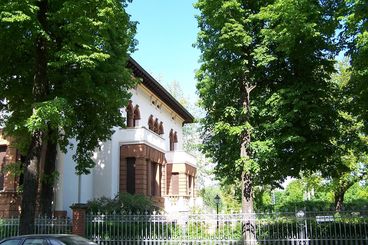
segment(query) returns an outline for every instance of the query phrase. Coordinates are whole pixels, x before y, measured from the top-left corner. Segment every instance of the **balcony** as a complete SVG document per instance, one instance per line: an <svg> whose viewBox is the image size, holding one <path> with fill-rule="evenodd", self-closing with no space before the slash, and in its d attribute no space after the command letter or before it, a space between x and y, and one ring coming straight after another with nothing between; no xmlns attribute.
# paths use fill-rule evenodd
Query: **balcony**
<svg viewBox="0 0 368 245"><path fill-rule="evenodd" d="M117 129L114 134L113 137L115 139L121 144L127 145L128 144L145 144L150 146L162 152L166 151L165 145L166 146L164 138L152 131L144 127L134 127L136 128L131 128Z"/></svg>
<svg viewBox="0 0 368 245"><path fill-rule="evenodd" d="M188 152L180 151L170 151L165 154L166 159L168 163L177 164L186 164L196 167L196 159L193 155L186 153Z"/></svg>

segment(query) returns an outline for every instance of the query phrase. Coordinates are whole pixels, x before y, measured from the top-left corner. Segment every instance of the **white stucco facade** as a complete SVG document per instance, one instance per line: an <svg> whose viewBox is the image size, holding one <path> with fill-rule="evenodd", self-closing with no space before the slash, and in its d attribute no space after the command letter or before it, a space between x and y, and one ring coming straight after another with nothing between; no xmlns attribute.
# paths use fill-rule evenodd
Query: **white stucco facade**
<svg viewBox="0 0 368 245"><path fill-rule="evenodd" d="M133 106L139 105L141 118L134 128L114 128L114 132L109 141L99 143L101 147L94 152L93 159L96 164L89 175L76 176L75 171L75 163L72 157L76 150L71 149L65 154L59 151L57 158L57 169L60 175L57 183L55 187L55 193L54 210L67 210L69 217L71 214L70 206L75 203L85 203L90 200L104 196L111 198L115 197L119 192L119 182L120 146L130 144L144 144L165 153L170 151L170 144L169 135L171 130L177 133L178 142L175 145L175 150L179 153L169 155L177 162L186 162L195 165L195 159L182 152L183 148L183 132L182 127L185 120L168 105L163 102L158 96L142 84L139 84L136 88L131 91L132 95L131 99ZM163 123L164 132L160 135L148 129L148 121L151 115L156 119ZM122 117L126 117L125 109L122 109ZM189 158L186 160L179 160L180 156ZM70 141L76 145L76 141Z"/></svg>

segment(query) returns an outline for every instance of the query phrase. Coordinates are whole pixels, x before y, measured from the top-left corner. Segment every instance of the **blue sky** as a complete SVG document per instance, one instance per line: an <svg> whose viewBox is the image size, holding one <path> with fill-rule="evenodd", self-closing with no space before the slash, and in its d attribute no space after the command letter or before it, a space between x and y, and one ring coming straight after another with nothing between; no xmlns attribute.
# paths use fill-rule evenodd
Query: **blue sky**
<svg viewBox="0 0 368 245"><path fill-rule="evenodd" d="M195 69L199 68L198 61L200 53L198 49L191 47L196 40L198 30L197 26L197 22L194 16L197 12L192 5L196 1L189 0L134 0L129 5L127 11L131 16L131 20L139 22L136 37L139 43L137 47L139 49L131 55L132 57L157 80L164 85L176 80L184 91L185 97L191 98L195 96L195 77L194 79Z"/></svg>

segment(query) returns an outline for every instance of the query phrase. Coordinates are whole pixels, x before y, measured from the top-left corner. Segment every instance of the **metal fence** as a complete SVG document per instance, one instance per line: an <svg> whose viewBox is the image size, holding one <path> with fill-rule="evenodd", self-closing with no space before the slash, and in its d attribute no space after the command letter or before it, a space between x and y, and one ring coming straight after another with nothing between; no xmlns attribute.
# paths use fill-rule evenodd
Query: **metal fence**
<svg viewBox="0 0 368 245"><path fill-rule="evenodd" d="M366 212L323 213L306 213L301 211L296 213L273 213L251 214L183 214L173 215L151 214L105 214L88 215L86 232L87 238L104 245L117 244L266 244L316 244L327 245L368 244L368 216ZM244 241L244 233L247 233L251 240Z"/></svg>
<svg viewBox="0 0 368 245"><path fill-rule="evenodd" d="M42 217L38 217L35 221L35 228L34 233L37 234L70 234L72 229L72 225L69 218L58 218ZM11 236L15 236L19 234L19 217L12 218L4 218L0 219L0 239Z"/></svg>

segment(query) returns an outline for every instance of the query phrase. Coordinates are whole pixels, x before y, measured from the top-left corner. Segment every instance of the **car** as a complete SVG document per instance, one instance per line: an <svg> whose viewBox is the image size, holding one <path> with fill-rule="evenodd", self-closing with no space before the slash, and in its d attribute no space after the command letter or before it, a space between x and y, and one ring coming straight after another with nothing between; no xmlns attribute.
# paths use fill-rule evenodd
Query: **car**
<svg viewBox="0 0 368 245"><path fill-rule="evenodd" d="M25 235L17 236L6 238L0 241L0 245L97 245L97 244L87 239L80 236L68 234L34 234L32 235Z"/></svg>

